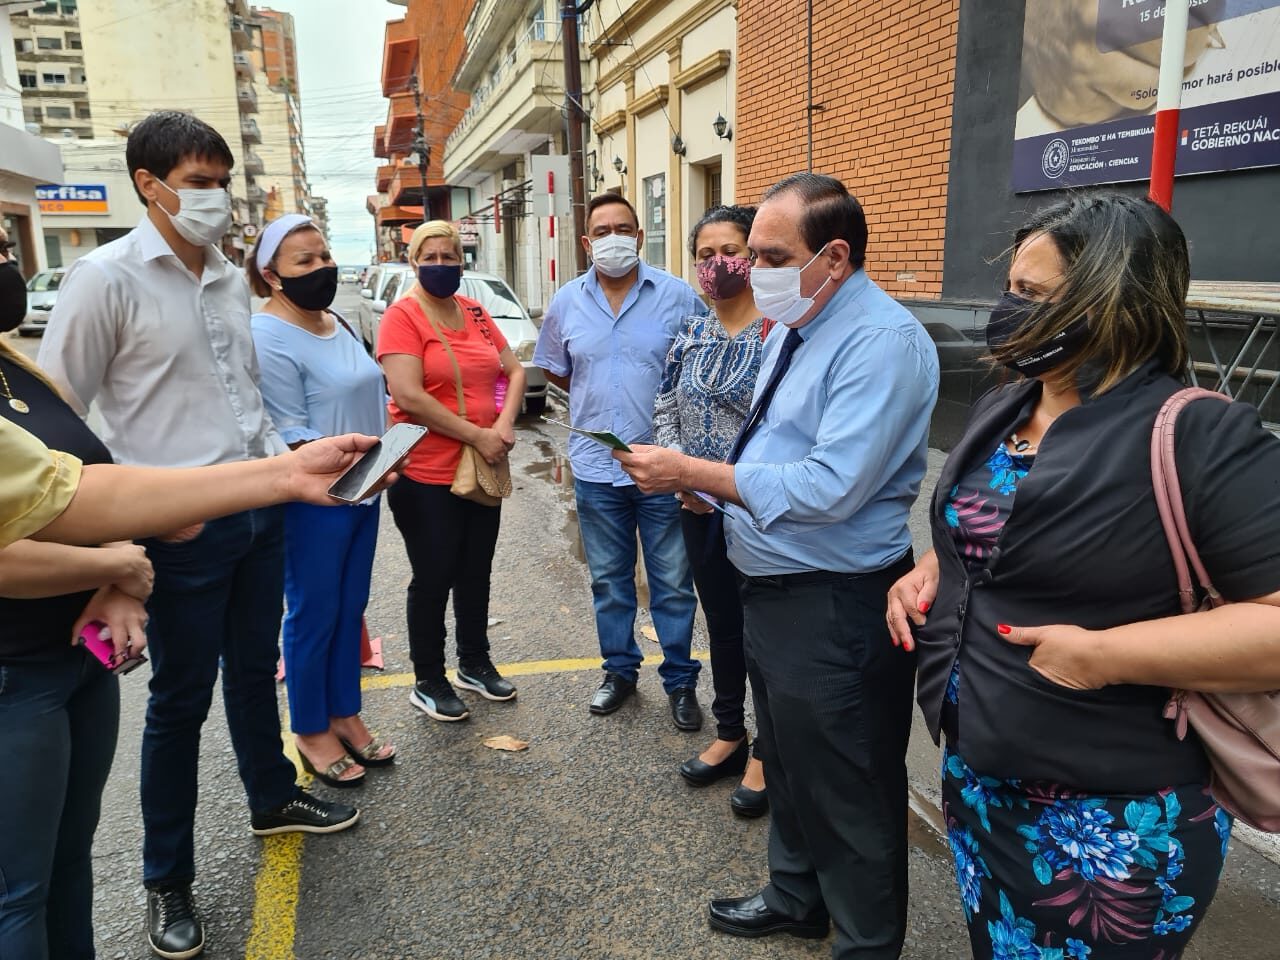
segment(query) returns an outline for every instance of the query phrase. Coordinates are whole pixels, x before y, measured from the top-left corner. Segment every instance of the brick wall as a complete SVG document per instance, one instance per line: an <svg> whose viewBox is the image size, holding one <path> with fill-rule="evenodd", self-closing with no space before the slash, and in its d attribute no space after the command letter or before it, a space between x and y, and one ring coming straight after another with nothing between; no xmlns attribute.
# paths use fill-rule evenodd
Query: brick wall
<svg viewBox="0 0 1280 960"><path fill-rule="evenodd" d="M900 0L848 0L814 4L813 43L813 101L825 108L813 116L813 170L839 177L863 204L869 224L868 273L889 293L904 298L936 299L941 296L949 152L959 0L913 3ZM806 169L806 0L743 0L739 3L735 199L741 203L756 202L764 189L788 173Z"/></svg>

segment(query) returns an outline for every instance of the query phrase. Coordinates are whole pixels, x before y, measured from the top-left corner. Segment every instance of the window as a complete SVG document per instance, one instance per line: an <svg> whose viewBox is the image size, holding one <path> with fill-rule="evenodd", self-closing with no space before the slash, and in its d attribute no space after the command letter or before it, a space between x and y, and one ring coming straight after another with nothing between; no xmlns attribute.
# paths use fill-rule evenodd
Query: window
<svg viewBox="0 0 1280 960"><path fill-rule="evenodd" d="M16 39L15 44L16 52L19 54L29 53L33 51L34 47L32 39Z"/></svg>
<svg viewBox="0 0 1280 960"><path fill-rule="evenodd" d="M384 285L379 299L388 304L394 302L401 277L397 274L393 274Z"/></svg>
<svg viewBox="0 0 1280 960"><path fill-rule="evenodd" d="M78 33L69 33L66 34L66 40L67 48L73 50L82 50L82 44L81 35Z"/></svg>
<svg viewBox="0 0 1280 960"><path fill-rule="evenodd" d="M62 39L55 37L38 37L36 42L38 49L47 50L59 50L63 49Z"/></svg>
<svg viewBox="0 0 1280 960"><path fill-rule="evenodd" d="M70 107L49 105L46 109L47 118L51 120L62 119L72 119L72 111Z"/></svg>
<svg viewBox="0 0 1280 960"><path fill-rule="evenodd" d="M67 79L66 74L60 73L46 73L42 73L42 83L49 85L63 85L67 83Z"/></svg>
<svg viewBox="0 0 1280 960"><path fill-rule="evenodd" d="M39 107L28 107L24 105L23 109L25 122L32 122L39 123L43 121L43 110Z"/></svg>
<svg viewBox="0 0 1280 960"><path fill-rule="evenodd" d="M76 105L76 115L78 119L85 120L90 120L92 119L89 105L82 103Z"/></svg>
<svg viewBox="0 0 1280 960"><path fill-rule="evenodd" d="M666 234L665 227L666 177L664 173L643 179L643 186L645 246L644 257L648 264L665 268L666 260Z"/></svg>
<svg viewBox="0 0 1280 960"><path fill-rule="evenodd" d="M718 165L707 170L706 181L706 202L707 210L722 205L722 168Z"/></svg>
<svg viewBox="0 0 1280 960"><path fill-rule="evenodd" d="M37 85L37 80L35 72L19 72L20 86L24 89L34 89Z"/></svg>

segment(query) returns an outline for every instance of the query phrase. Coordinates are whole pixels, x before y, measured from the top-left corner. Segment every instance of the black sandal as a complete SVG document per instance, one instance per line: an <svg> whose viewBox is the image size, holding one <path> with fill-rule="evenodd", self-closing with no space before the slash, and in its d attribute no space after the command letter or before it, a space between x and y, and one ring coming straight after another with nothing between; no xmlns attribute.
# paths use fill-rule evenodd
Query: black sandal
<svg viewBox="0 0 1280 960"><path fill-rule="evenodd" d="M340 789L348 789L358 787L363 785L365 774L363 773L356 777L341 779L341 775L354 766L358 765L350 754L345 754L322 771L318 769L303 751L299 748L298 752L303 767L306 771L328 786Z"/></svg>

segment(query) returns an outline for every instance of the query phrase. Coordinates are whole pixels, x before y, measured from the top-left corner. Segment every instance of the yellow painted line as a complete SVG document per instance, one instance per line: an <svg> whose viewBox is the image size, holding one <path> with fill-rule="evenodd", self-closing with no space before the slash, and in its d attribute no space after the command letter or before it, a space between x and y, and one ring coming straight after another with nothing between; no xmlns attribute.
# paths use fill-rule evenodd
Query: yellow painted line
<svg viewBox="0 0 1280 960"><path fill-rule="evenodd" d="M505 677L526 676L600 670L602 662L600 657L587 658L526 661L498 665L497 669ZM367 691L407 687L414 685L414 673L395 673L367 676L362 679L362 690ZM699 659L708 659L710 654L706 651L694 651L692 657ZM453 680L456 672L451 670L446 672L448 679Z"/></svg>
<svg viewBox="0 0 1280 960"><path fill-rule="evenodd" d="M245 953L246 960L279 960L293 956L304 833L276 834L264 839L261 865L255 884L255 899L252 926Z"/></svg>
<svg viewBox="0 0 1280 960"><path fill-rule="evenodd" d="M293 956L301 875L301 862L305 833L277 834L263 839L262 862L255 883L254 907L251 931L246 947L245 960L276 960ZM601 669L601 657L528 661L498 665L499 672L508 677L542 675ZM411 672L363 677L361 685L365 691L412 687L415 677ZM284 753L296 766L301 786L309 786L313 778L303 770L293 737L288 733L289 718L287 703L282 711L281 724ZM708 659L708 651L693 651L696 659ZM449 678L453 680L454 672L449 671Z"/></svg>
<svg viewBox="0 0 1280 960"><path fill-rule="evenodd" d="M245 960L277 960L293 956L301 873L301 862L304 833L276 834L262 839L262 861L255 882L253 919L245 953ZM289 712L286 701L281 719L283 751L297 769L300 786L309 786L314 778L302 769L295 741L289 730Z"/></svg>

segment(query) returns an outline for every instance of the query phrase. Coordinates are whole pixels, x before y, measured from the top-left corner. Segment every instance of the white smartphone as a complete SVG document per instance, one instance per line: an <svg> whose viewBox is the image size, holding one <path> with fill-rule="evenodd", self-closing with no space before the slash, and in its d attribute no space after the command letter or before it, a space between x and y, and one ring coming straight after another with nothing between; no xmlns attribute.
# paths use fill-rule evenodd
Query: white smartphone
<svg viewBox="0 0 1280 960"><path fill-rule="evenodd" d="M383 480L428 434L427 427L406 423L397 423L392 426L374 446L367 451L336 480L328 490L330 496L347 503L357 503L366 499Z"/></svg>

